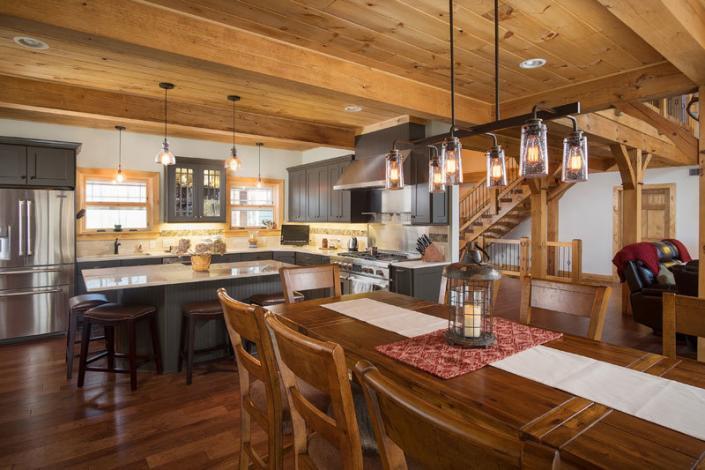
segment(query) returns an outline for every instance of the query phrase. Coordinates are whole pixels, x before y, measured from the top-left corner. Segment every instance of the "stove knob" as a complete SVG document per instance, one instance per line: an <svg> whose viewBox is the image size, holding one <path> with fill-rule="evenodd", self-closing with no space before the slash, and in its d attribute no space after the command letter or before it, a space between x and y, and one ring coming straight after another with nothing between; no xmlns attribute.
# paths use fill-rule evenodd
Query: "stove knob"
<svg viewBox="0 0 705 470"><path fill-rule="evenodd" d="M367 273L372 274L374 273L374 269L368 267L363 269L363 272Z"/></svg>
<svg viewBox="0 0 705 470"><path fill-rule="evenodd" d="M380 276L384 276L384 272L380 269L379 269L377 270L376 271L376 275Z"/></svg>

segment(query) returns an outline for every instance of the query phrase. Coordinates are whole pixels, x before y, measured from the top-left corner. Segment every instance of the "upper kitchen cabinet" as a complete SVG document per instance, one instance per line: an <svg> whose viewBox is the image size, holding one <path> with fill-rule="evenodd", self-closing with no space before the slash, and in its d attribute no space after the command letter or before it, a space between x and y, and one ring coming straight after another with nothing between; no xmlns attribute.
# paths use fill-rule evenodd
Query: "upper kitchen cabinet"
<svg viewBox="0 0 705 470"><path fill-rule="evenodd" d="M166 199L166 207L165 222L226 222L226 216L226 183L225 170L220 160L214 160L177 157L175 165L167 167L165 187Z"/></svg>
<svg viewBox="0 0 705 470"><path fill-rule="evenodd" d="M369 218L364 214L367 197L366 192L353 192L345 190L338 190L332 189L343 171L352 161L353 155L336 158L290 168L289 167L288 220L294 222L366 222Z"/></svg>
<svg viewBox="0 0 705 470"><path fill-rule="evenodd" d="M75 143L13 138L0 138L0 184L14 186L54 187L71 188L75 187L76 155L80 148L80 144Z"/></svg>
<svg viewBox="0 0 705 470"><path fill-rule="evenodd" d="M428 177L429 155L425 150L415 151L410 155L411 165L411 171L414 185L412 190L411 221L413 225L447 225L449 222L449 195L448 191L441 193L433 193L429 192L428 183Z"/></svg>

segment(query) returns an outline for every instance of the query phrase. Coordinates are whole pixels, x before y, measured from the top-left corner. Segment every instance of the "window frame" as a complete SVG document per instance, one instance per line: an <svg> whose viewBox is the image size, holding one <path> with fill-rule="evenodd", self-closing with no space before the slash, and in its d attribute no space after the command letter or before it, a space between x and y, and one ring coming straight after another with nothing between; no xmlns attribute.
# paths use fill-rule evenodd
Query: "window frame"
<svg viewBox="0 0 705 470"><path fill-rule="evenodd" d="M87 229L85 225L86 221L85 216L76 221L76 233L77 239L112 239L118 236L122 238L155 238L159 236L159 202L160 193L159 189L160 173L134 170L122 170L126 181L137 181L146 183L146 189L147 227L143 229L132 229L118 232L108 229L101 231L97 229ZM78 167L76 178L76 200L78 209L85 209L87 205L86 198L86 184L88 180L100 180L108 182L114 181L116 170L112 168L84 168ZM108 204L112 207L130 207L141 206L141 203L127 202L118 202Z"/></svg>
<svg viewBox="0 0 705 470"><path fill-rule="evenodd" d="M232 220L232 214L233 206L231 198L232 189L237 186L244 186L255 187L258 178L248 177L231 176L228 171L227 182L226 207L226 223L225 234L231 236L248 236L249 232L256 231L261 235L272 235L279 234L281 225L284 220L284 179L262 178L263 187L271 187L274 193L272 198L274 219L277 228L272 230L258 227L236 228L231 226Z"/></svg>

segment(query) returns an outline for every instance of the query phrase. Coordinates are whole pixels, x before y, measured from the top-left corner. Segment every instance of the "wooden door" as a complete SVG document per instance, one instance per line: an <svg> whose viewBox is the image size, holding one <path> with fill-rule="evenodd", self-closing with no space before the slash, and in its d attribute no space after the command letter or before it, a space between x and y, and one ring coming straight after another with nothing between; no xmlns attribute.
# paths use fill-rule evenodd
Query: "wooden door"
<svg viewBox="0 0 705 470"><path fill-rule="evenodd" d="M675 238L675 184L664 184L662 185L644 185L642 191L642 224L641 237L642 241L658 241L670 238ZM622 248L622 223L623 217L622 190L618 186L615 190L614 200L613 239L613 252L615 253Z"/></svg>
<svg viewBox="0 0 705 470"><path fill-rule="evenodd" d="M69 149L38 147L27 147L27 160L28 185L38 186L75 187L75 150Z"/></svg>

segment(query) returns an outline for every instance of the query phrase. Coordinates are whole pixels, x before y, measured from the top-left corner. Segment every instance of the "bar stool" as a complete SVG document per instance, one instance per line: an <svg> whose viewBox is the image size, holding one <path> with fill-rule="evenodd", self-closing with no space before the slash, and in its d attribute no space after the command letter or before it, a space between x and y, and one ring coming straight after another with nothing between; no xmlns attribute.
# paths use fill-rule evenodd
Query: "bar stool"
<svg viewBox="0 0 705 470"><path fill-rule="evenodd" d="M213 347L197 349L195 347L195 338L197 323L224 319L222 306L218 300L195 302L187 304L182 307L182 318L181 341L179 350L178 371L181 372L184 360L186 361L186 382L189 386L192 382L192 374L195 354L224 350L229 356L230 352L230 344L226 338L222 344ZM227 339L227 330L225 336Z"/></svg>
<svg viewBox="0 0 705 470"><path fill-rule="evenodd" d="M104 294L84 294L76 296L70 298L68 302L69 312L69 319L67 332L66 355L66 375L68 380L72 378L73 366L75 355L75 349L73 345L82 343L80 339L76 339L76 335L79 327L83 324L83 314L88 310L92 308L109 302L107 298ZM103 339L106 337L90 337L91 341Z"/></svg>
<svg viewBox="0 0 705 470"><path fill-rule="evenodd" d="M83 314L84 326L82 334L81 351L79 366L78 387L83 387L86 371L95 371L113 373L130 373L131 391L137 390L137 359L153 359L158 373L162 373L161 351L157 321L157 308L149 305L124 305L113 303L106 303L90 309ZM138 356L136 352L136 323L140 320L149 320L153 352L153 356ZM106 350L99 353L88 359L88 346L90 339L90 331L93 324L103 326L106 330ZM114 328L123 326L126 328L128 343L128 354L116 353L114 346ZM114 362L114 358L128 358L129 369L116 369ZM107 368L93 367L88 367L89 364L106 356L108 363Z"/></svg>

